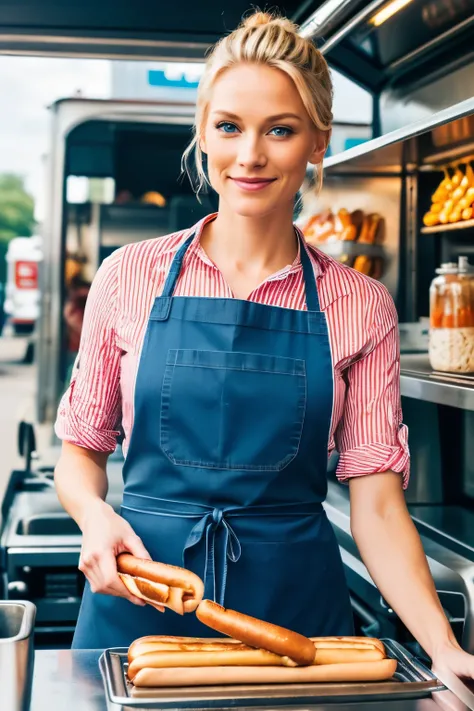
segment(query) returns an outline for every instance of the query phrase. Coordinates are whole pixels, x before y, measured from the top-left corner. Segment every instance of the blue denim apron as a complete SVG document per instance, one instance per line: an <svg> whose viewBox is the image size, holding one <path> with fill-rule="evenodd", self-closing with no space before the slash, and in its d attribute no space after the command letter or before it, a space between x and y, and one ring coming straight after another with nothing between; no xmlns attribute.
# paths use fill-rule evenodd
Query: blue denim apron
<svg viewBox="0 0 474 711"><path fill-rule="evenodd" d="M337 541L322 506L327 490L327 452L333 400L333 369L326 318L320 307L313 267L302 241L300 250L305 284L307 312L229 298L177 297L172 296L191 237L178 250L170 268L162 295L154 301L144 340L136 381L134 423L123 473L125 486L121 514L140 537L153 559L191 569L205 581L205 596L226 606L311 636L353 634L352 612ZM135 638L150 634L215 636L215 632L202 625L192 613L181 617L170 611L162 614L150 606L138 607L121 598L92 593L87 583L73 643L74 648L98 648L129 645Z"/></svg>

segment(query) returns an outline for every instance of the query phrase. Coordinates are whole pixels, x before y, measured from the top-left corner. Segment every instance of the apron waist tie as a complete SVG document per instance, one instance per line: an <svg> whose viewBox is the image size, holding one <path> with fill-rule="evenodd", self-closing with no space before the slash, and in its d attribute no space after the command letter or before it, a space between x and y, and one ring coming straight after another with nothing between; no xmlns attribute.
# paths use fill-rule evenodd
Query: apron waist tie
<svg viewBox="0 0 474 711"><path fill-rule="evenodd" d="M193 528L189 535L184 548L184 561L188 550L205 540L205 560L204 579L205 589L209 590L209 584L213 593L213 600L222 605L224 600L227 575L227 560L237 563L241 554L241 546L238 537L226 518L223 510L216 508L211 512L207 513ZM222 546L220 550L220 561L216 561L216 541L218 534L223 536Z"/></svg>
<svg viewBox="0 0 474 711"><path fill-rule="evenodd" d="M228 561L237 562L241 555L241 545L238 537L229 522L229 518L277 516L314 515L323 512L322 504L318 502L303 502L275 505L258 505L246 507L222 509L151 497L143 495L124 492L122 508L141 513L147 513L158 516L197 519L185 542L183 552L183 563L186 568L187 554L195 547L205 542L205 560L203 580L206 591L212 589L212 599L222 605L224 600L227 576Z"/></svg>

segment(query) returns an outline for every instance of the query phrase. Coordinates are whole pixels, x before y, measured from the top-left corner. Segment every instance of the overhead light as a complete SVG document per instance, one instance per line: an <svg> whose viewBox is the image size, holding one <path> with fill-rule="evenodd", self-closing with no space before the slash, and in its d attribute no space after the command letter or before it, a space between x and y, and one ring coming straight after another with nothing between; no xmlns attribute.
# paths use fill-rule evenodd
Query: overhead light
<svg viewBox="0 0 474 711"><path fill-rule="evenodd" d="M377 13L371 18L370 23L371 24L377 27L381 25L402 9L412 2L412 0L391 0L384 8Z"/></svg>

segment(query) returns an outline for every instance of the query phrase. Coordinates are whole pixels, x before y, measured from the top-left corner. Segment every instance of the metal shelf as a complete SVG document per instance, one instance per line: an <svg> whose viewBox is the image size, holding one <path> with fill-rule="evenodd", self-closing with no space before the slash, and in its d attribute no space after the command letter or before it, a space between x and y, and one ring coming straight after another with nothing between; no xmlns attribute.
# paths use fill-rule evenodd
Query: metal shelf
<svg viewBox="0 0 474 711"><path fill-rule="evenodd" d="M379 244L358 243L357 241L350 241L338 240L338 241L323 243L308 243L310 244L322 252L334 258L338 258L344 255L352 257L356 257L360 255L367 255L375 258L380 257L386 257L386 253L383 246Z"/></svg>
<svg viewBox="0 0 474 711"><path fill-rule="evenodd" d="M474 227L474 218L469 220L465 220L454 223L442 224L429 227L424 227L420 230L422 234L430 234L441 233L447 231L452 231L468 229Z"/></svg>
<svg viewBox="0 0 474 711"><path fill-rule="evenodd" d="M401 355L401 392L403 396L458 408L460 409L474 411L474 377L438 373L433 372L430 366L427 354L421 355Z"/></svg>
<svg viewBox="0 0 474 711"><path fill-rule="evenodd" d="M452 121L474 113L474 99L470 98L423 119L403 128L390 132L380 137L371 140L328 158L324 162L324 169L326 173L357 172L366 170L376 172L383 170L391 172L400 171L403 167L416 166L418 162L416 154L402 150L403 145L419 135L427 133L440 126Z"/></svg>

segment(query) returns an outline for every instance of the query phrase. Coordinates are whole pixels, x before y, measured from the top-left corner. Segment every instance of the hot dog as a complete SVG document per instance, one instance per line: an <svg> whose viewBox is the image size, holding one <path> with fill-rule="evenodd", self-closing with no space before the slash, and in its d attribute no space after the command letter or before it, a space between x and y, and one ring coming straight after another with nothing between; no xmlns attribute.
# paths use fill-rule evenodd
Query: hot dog
<svg viewBox="0 0 474 711"><path fill-rule="evenodd" d="M301 667L295 668L263 666L257 667L191 667L165 669L157 668L142 668L136 675L133 682L136 687L185 687L242 684L278 684L332 682L351 682L380 681L392 678L397 666L396 660L384 659L384 660L367 663L334 664L330 665Z"/></svg>
<svg viewBox="0 0 474 711"><path fill-rule="evenodd" d="M167 607L182 615L182 614L195 611L202 599L204 592L204 584L198 576L186 569L135 557L124 552L117 557L117 570L120 578L130 592L156 607Z"/></svg>
<svg viewBox="0 0 474 711"><path fill-rule="evenodd" d="M313 642L307 637L278 626L232 610L227 609L209 600L203 600L197 608L196 615L202 623L223 634L239 640L251 647L268 651L283 657L287 657L299 665L311 665L315 657L315 650Z"/></svg>

